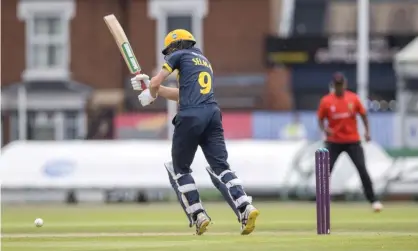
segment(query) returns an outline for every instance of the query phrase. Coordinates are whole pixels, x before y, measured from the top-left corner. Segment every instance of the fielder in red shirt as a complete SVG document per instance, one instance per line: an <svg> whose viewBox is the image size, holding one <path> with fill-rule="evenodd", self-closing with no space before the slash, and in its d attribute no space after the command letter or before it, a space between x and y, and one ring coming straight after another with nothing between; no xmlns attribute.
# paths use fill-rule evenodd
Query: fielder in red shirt
<svg viewBox="0 0 418 251"><path fill-rule="evenodd" d="M352 160L358 170L363 186L365 195L375 211L380 211L384 207L376 198L371 180L366 167L364 153L363 149L361 145L361 141L357 126L357 115L358 113L361 117L365 127L365 140L370 141L369 125L366 110L355 93L346 90L347 84L345 77L340 73L335 74L331 85L332 91L321 99L317 114L320 128L326 135L326 146L330 153L330 163L331 173L338 157L342 152L346 152ZM327 120L328 124L326 127L324 121Z"/></svg>

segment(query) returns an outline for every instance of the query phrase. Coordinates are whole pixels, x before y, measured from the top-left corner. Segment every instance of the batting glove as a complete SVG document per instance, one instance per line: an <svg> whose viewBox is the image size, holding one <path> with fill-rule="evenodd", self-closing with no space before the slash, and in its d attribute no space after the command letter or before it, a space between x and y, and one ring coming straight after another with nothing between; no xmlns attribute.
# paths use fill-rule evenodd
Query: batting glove
<svg viewBox="0 0 418 251"><path fill-rule="evenodd" d="M153 103L153 101L157 98L152 97L152 96L149 89L145 89L139 96L138 94L138 99L140 102L142 106L146 106Z"/></svg>
<svg viewBox="0 0 418 251"><path fill-rule="evenodd" d="M139 91L145 90L145 89L149 88L150 83L150 79L148 75L144 74L140 74L132 78L131 79L131 84L134 90Z"/></svg>

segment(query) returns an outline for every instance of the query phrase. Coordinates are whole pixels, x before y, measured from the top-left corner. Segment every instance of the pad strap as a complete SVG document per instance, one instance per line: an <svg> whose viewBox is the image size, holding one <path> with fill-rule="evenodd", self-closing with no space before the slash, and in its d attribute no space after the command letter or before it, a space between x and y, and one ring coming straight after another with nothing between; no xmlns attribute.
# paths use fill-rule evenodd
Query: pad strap
<svg viewBox="0 0 418 251"><path fill-rule="evenodd" d="M242 182L237 178L234 179L230 181L225 184L228 189L230 189L230 188L235 186L242 185Z"/></svg>
<svg viewBox="0 0 418 251"><path fill-rule="evenodd" d="M197 190L197 188L196 184L187 184L185 185L179 186L178 188L179 192L183 194L191 191Z"/></svg>
<svg viewBox="0 0 418 251"><path fill-rule="evenodd" d="M239 197L235 202L236 207L238 208L244 203L250 203L252 202L248 196L246 195L242 195L244 196Z"/></svg>
<svg viewBox="0 0 418 251"><path fill-rule="evenodd" d="M203 205L200 203L196 203L192 205L191 205L186 208L186 212L191 215L192 214L197 211L200 210L204 210Z"/></svg>
<svg viewBox="0 0 418 251"><path fill-rule="evenodd" d="M219 180L222 180L223 176L227 174L228 173L234 173L232 174L236 173L230 170L226 170L222 172L218 177ZM214 173L213 170L212 172Z"/></svg>
<svg viewBox="0 0 418 251"><path fill-rule="evenodd" d="M238 208L244 203L252 203L252 199L251 199L246 195L245 194L238 198L239 199L234 200L228 191L229 196L236 208ZM215 174L210 167L207 167L207 170L214 175L219 182L223 183L222 180L222 179L226 174L230 173L234 174L235 178L235 172L231 170L226 170L222 172L218 175ZM240 179L236 178L233 179L225 183L224 184L228 190L232 188L233 187L238 186L242 186L242 183Z"/></svg>

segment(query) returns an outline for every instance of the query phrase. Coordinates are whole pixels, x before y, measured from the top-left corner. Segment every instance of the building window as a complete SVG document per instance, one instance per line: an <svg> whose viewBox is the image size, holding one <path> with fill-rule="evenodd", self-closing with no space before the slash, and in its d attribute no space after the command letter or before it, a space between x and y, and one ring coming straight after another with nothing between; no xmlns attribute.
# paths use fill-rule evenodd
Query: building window
<svg viewBox="0 0 418 251"><path fill-rule="evenodd" d="M65 80L69 78L70 45L69 32L70 21L74 14L74 0L49 1L41 0L20 0L18 8L18 16L25 21L26 27L26 69L21 77L25 80Z"/></svg>
<svg viewBox="0 0 418 251"><path fill-rule="evenodd" d="M166 34L171 31L177 29L185 29L192 32L193 28L193 16L191 15L183 15L179 16L175 15L176 16L170 15L168 15L166 21L167 19L167 27Z"/></svg>
<svg viewBox="0 0 418 251"><path fill-rule="evenodd" d="M30 48L29 61L29 68L32 69L59 68L65 67L63 52L64 48L66 45L66 41L63 41L63 27L65 21L58 17L48 16L39 16L34 18L33 34L31 34Z"/></svg>
<svg viewBox="0 0 418 251"><path fill-rule="evenodd" d="M28 139L33 140L54 140L56 134L55 117L53 112L35 112L31 111L33 112L28 112L28 123L27 128L28 134L27 132Z"/></svg>
<svg viewBox="0 0 418 251"><path fill-rule="evenodd" d="M175 1L169 0L148 0L148 12L149 16L157 21L157 28L156 37L157 41L156 56L158 64L158 68L162 66L164 59L161 54L163 47L164 36L171 30L174 29L181 28L189 30L194 36L198 43L199 48L203 50L203 19L206 15L208 10L208 0L179 0Z"/></svg>

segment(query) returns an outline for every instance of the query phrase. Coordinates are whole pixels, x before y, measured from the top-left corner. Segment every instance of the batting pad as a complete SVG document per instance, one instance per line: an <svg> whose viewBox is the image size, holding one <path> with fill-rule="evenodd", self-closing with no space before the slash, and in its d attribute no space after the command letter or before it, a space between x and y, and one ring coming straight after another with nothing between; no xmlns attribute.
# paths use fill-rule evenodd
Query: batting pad
<svg viewBox="0 0 418 251"><path fill-rule="evenodd" d="M181 174L175 175L173 167L172 162L168 162L164 164L164 165L167 170L170 182L173 188L177 195L178 200L184 211L189 221L189 226L192 227L194 223L193 214L198 211L205 211L201 202L197 187L191 174Z"/></svg>
<svg viewBox="0 0 418 251"><path fill-rule="evenodd" d="M238 178L233 171L229 170L229 169L224 171L218 175L213 171L211 167L206 167L207 170L215 187L219 190L226 201L237 216L239 222L241 219L239 208L243 206L251 203L251 199L245 193L240 180Z"/></svg>

